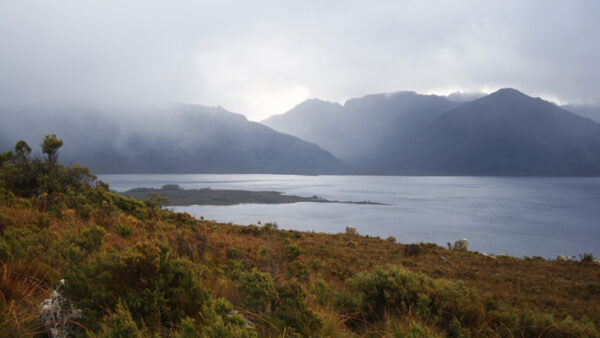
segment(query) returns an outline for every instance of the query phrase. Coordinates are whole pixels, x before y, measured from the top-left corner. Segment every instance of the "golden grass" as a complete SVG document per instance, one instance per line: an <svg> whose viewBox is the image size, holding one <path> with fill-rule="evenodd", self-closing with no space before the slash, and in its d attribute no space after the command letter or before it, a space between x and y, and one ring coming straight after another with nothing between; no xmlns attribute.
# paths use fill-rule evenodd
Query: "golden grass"
<svg viewBox="0 0 600 338"><path fill-rule="evenodd" d="M373 270L376 266L400 266L410 271L423 273L431 277L465 282L467 286L477 289L484 298L507 304L517 310L532 310L554 314L558 320L570 316L575 319L588 318L600 328L600 265L593 263L578 263L504 257L490 258L474 252L453 251L431 244L418 244L420 253L409 255L405 252L406 245L383 239L354 235L288 231L196 221L189 228L165 219L165 214L143 222L127 213L117 213L102 222L106 233L102 240L102 249L121 250L145 240L152 240L167 243L175 255L187 258L206 267L198 276L213 295L223 297L236 304L235 283L228 274L230 260L240 261L247 270L254 268L272 275L275 280L286 279L288 262L283 254L284 248L293 244L302 250L295 262L308 270L308 278L304 284L307 305L320 316L323 322L323 334L335 337L355 336L386 337L393 332L408 333L413 326L431 336L441 335L433 324L409 318L390 318L366 329L363 333L352 332L345 324L346 319L330 305L321 305L311 291L319 279L325 281L332 295L343 290L346 280L360 272ZM0 262L1 329L10 336L31 336L41 332L39 320L39 304L48 294L53 283L58 281L65 257L45 258L41 256ZM0 206L1 227L27 227L43 222L45 234L56 245L81 235L83 229L96 219L84 220L72 210L66 209L60 217L52 216L22 203ZM134 231L125 237L117 233L117 226L130 226ZM238 310L252 319L261 322L261 315ZM230 249L236 249L236 258L231 257ZM487 336L494 334L489 332L481 333Z"/></svg>

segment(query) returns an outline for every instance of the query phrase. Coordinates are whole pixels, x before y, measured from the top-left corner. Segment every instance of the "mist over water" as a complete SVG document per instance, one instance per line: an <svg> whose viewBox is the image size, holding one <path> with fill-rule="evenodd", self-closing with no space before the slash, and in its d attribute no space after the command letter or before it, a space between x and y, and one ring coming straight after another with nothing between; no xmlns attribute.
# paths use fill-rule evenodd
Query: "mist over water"
<svg viewBox="0 0 600 338"><path fill-rule="evenodd" d="M600 257L600 185L600 178L504 177L413 177L391 176L304 176L282 175L203 175L181 174L147 175L134 174L130 175L101 175L100 179L110 183L113 190L122 191L137 187L159 187L165 184L177 184L184 188L238 189L259 191L270 190L303 196L317 195L330 200L382 202L390 205L369 205L314 203L304 203L271 205L251 204L228 206L186 206L172 207L177 211L187 212L197 217L244 225L268 222L275 222L283 229L334 233L343 232L347 225L354 225L361 234L381 237L394 236L400 243L433 242L443 246L460 238L469 238L470 250L497 254L504 253L515 256L541 256L554 259L558 254L575 255L588 252Z"/></svg>

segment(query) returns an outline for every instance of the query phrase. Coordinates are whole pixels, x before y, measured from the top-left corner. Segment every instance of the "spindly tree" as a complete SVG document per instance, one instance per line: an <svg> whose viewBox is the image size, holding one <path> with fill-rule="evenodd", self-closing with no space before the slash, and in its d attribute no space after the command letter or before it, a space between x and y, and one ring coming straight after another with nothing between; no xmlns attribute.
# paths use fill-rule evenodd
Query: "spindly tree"
<svg viewBox="0 0 600 338"><path fill-rule="evenodd" d="M47 155L48 158L48 162L53 163L57 162L58 154L58 148L62 147L63 143L62 139L58 139L55 134L50 135L46 135L41 145L43 153Z"/></svg>
<svg viewBox="0 0 600 338"><path fill-rule="evenodd" d="M25 157L29 155L29 154L32 150L26 142L22 140L21 140L16 143L15 148L16 155L19 157Z"/></svg>

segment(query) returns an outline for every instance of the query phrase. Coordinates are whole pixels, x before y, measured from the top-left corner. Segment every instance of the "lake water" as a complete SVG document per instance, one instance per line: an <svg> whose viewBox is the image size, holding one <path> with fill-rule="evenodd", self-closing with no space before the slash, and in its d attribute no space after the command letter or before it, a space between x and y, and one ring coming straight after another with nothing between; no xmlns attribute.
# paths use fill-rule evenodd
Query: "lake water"
<svg viewBox="0 0 600 338"><path fill-rule="evenodd" d="M186 189L196 188L231 189L262 191L267 190L302 196L316 195L332 200L381 202L389 205L359 205L355 204L305 203L271 205L249 204L230 206L185 206L173 207L177 211L187 212L196 217L245 225L261 222L275 222L284 229L333 233L344 232L346 225L354 225L360 234L384 237L393 236L401 243L432 242L443 246L460 238L468 238L470 250L499 254L503 253L515 256L541 256L554 259L558 254L575 255L588 252L600 257L600 178L525 178L503 177L424 177L382 176L305 176L285 175L136 174L132 175L100 175L100 179L110 184L112 189L122 191L136 187L159 187L165 184L177 184Z"/></svg>

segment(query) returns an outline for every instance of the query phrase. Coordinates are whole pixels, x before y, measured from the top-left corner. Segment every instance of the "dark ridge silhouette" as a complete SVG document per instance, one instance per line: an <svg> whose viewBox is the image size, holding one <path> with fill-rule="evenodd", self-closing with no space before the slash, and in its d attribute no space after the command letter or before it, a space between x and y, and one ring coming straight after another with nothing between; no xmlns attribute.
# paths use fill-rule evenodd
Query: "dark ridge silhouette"
<svg viewBox="0 0 600 338"><path fill-rule="evenodd" d="M530 97L514 89L507 88L469 102L456 102L445 97L404 92L371 95L347 101L344 105L314 99L303 102L285 114L269 118L263 122L280 132L219 107L208 107L197 105L172 105L143 109L108 110L73 107L34 109L18 111L0 111L0 147L8 151L21 137L34 146L47 134L55 134L66 141L58 160L68 166L78 162L99 173L244 173L313 174L454 175L522 175L593 176L600 175L600 125L544 100Z"/></svg>
<svg viewBox="0 0 600 338"><path fill-rule="evenodd" d="M62 110L58 114L51 112L30 112L29 114L42 117L32 121L27 134L29 144L37 144L45 134L54 133L65 140L66 145L59 158L62 163L72 164L76 161L98 173L270 173L303 174L338 173L344 171L346 165L318 146L295 137L278 132L258 123L248 121L243 115L232 113L223 109L196 105L172 105L158 109L137 112L113 121L100 112L87 113ZM17 139L6 140L3 148L12 148ZM10 127L4 124L1 129Z"/></svg>
<svg viewBox="0 0 600 338"><path fill-rule="evenodd" d="M509 88L500 90L480 99L467 103L444 114L405 143L399 144L396 151L381 157L376 161L368 164L370 171L391 174L497 175L600 175L600 125L572 113L539 98L532 98L514 89Z"/></svg>
<svg viewBox="0 0 600 338"><path fill-rule="evenodd" d="M444 97L432 95L420 95L413 92L397 92L389 94L377 94L349 100L342 106L338 104L317 100L309 100L300 104L287 113L266 119L263 123L275 129L318 144L339 158L355 166L360 166L376 157L394 150L394 144L400 142L402 138L432 121L438 116L462 103L451 101Z"/></svg>
<svg viewBox="0 0 600 338"><path fill-rule="evenodd" d="M478 99L464 103L454 102L444 97L419 95L412 92L401 92L387 95L381 94L350 100L343 106L316 100L304 102L285 114L267 119L264 123L277 129L319 144L340 158L352 164L357 172L365 174L423 175L600 175L600 125L591 120L581 117L539 98L532 98L514 89L506 88Z"/></svg>

